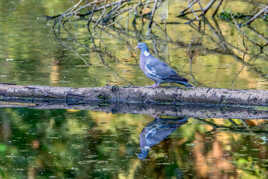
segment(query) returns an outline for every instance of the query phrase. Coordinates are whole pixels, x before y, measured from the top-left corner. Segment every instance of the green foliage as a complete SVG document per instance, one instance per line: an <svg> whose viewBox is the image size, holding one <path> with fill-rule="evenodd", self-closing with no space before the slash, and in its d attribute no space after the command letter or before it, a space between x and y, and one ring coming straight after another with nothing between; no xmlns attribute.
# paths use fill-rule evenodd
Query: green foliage
<svg viewBox="0 0 268 179"><path fill-rule="evenodd" d="M268 22L268 14L265 14L263 17L264 21Z"/></svg>
<svg viewBox="0 0 268 179"><path fill-rule="evenodd" d="M192 176L195 163L194 159L189 156L195 145L195 134L197 133L209 139L204 141L205 149L204 153L208 152L212 150L213 132L210 132L206 126L201 125L200 121L193 119L179 128L166 140L152 148L147 159L150 163L140 162L139 167L133 168L134 163L138 162L136 155L139 150L139 137L141 130L139 126L143 127L153 119L144 116L128 115L119 114L113 115L102 113L93 113L94 115L87 111L47 110L19 109L0 109L0 128L7 119L11 131L8 137L8 142L0 138L0 175L8 177L14 176L17 178L23 178L27 175L27 171L33 166L37 177L47 177L52 176L66 178L73 178L87 176L105 178L113 178L119 175L126 175L135 169L135 175L140 176L146 175L154 177L156 173L152 172L156 169L165 177L183 176L187 175ZM232 146L234 163L241 169L246 168L248 171L250 166L254 164L256 168L254 175L263 176L263 161L257 159L259 151L254 146L257 140L254 136L243 135L238 138L229 145ZM237 125L244 125L238 121L236 120ZM232 127L228 121L226 125ZM228 136L231 132L225 132ZM217 121L211 119L210 122ZM97 122L100 120L106 122ZM185 169L188 173L184 173Z"/></svg>
<svg viewBox="0 0 268 179"><path fill-rule="evenodd" d="M4 144L0 144L0 153L2 153L6 151L7 150L7 146Z"/></svg>
<svg viewBox="0 0 268 179"><path fill-rule="evenodd" d="M231 19L245 19L243 20L248 19L251 17L248 15L246 15L238 12L236 13L229 11L223 11L219 13L218 17L222 20L223 20L228 22L233 20Z"/></svg>

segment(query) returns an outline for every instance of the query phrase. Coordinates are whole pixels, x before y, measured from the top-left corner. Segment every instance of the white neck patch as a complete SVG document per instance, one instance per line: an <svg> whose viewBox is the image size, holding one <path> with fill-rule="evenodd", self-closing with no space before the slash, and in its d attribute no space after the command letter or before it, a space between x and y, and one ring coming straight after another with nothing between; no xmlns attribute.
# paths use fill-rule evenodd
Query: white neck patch
<svg viewBox="0 0 268 179"><path fill-rule="evenodd" d="M146 49L144 52L144 56L149 56L150 54Z"/></svg>

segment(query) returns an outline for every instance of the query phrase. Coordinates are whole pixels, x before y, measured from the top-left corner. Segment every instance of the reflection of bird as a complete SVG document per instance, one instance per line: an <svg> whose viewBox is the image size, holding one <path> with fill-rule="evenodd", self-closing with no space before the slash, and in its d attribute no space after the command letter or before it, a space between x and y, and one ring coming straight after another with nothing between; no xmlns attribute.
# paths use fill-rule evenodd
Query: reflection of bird
<svg viewBox="0 0 268 179"><path fill-rule="evenodd" d="M145 159L147 156L151 147L155 145L160 143L162 141L178 128L178 127L187 122L188 118L184 117L183 118L181 117L182 118L169 119L171 118L166 119L160 118L155 118L155 120L147 125L142 131L142 133L140 135L140 145L141 151L138 155L138 158L141 159Z"/></svg>
<svg viewBox="0 0 268 179"><path fill-rule="evenodd" d="M144 43L138 43L137 49L138 47L141 51L140 58L140 67L147 77L155 81L155 84L151 87L157 87L162 83L178 83L183 85L187 87L192 87L192 85L188 83L188 80L179 76L174 69L173 69L163 62L151 55L146 44Z"/></svg>

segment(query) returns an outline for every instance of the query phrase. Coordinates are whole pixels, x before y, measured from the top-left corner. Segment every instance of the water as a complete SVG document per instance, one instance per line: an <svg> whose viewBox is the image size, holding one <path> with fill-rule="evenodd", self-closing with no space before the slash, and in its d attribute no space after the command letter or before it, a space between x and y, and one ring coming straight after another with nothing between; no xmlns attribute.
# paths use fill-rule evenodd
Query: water
<svg viewBox="0 0 268 179"><path fill-rule="evenodd" d="M5 178L23 178L27 176L41 177L72 178L88 177L97 178L140 178L175 177L183 176L183 178L216 176L217 177L238 176L242 177L255 176L263 179L267 174L267 122L263 120L248 120L244 121L235 119L231 122L225 119L200 119L190 118L186 121L180 118L174 119L155 119L151 116L130 114L113 114L109 113L78 110L41 110L20 108L22 109L1 109L1 141L0 145L1 165L1 175ZM153 146L147 156L138 157L141 150L140 144L143 134L147 139L147 143L155 141L169 133L165 140ZM213 129L213 124L220 126ZM155 134L158 136L149 137Z"/></svg>
<svg viewBox="0 0 268 179"><path fill-rule="evenodd" d="M0 177L5 178L267 178L268 156L267 143L268 139L267 120L250 118L246 116L239 120L234 110L224 115L212 115L208 118L201 118L197 114L208 114L209 109L192 110L193 114L183 119L176 116L155 116L150 112L155 108L141 107L137 110L123 111L118 108L101 107L94 111L81 108L58 109L44 110L18 107L16 103L8 103L11 107L0 109ZM97 50L101 50L104 60L103 62L98 52L93 50L92 40L83 22L72 24L72 36L67 36L65 31L56 39L51 28L53 23L44 19L43 15L54 15L67 9L72 5L72 1L30 1L1 0L0 5L0 81L25 85L39 85L85 87L112 85L149 85L153 83L143 75L138 66L138 53L134 48L138 42L137 35L131 26L125 24L126 18L120 23L125 25L120 30L110 27L102 31L98 30L94 34ZM216 21L209 19L202 33L196 31L196 27L192 27L186 24L171 24L179 19L174 18L183 4L177 3L171 6L168 1L168 18L164 20L165 10L161 9L159 18L168 22L167 26L160 24L152 30L158 38L154 39L146 35L146 28L138 24L138 29L144 28L140 37L150 45L151 52L163 59L197 86L238 89L267 89L267 47L264 47L264 53L258 54L258 47L247 41L244 47L242 38L233 25L216 17ZM224 9L233 8L238 12L249 13L255 8L249 2L225 1ZM211 30L217 22L227 42L243 51L231 48L232 52L224 50L218 35ZM267 22L258 20L254 26L267 38ZM261 44L265 42L254 33L246 29L252 39ZM147 154L140 155L143 148L147 149L151 147ZM178 105L176 112L186 108ZM168 111L156 107L157 111ZM146 139L148 145L141 144ZM192 66L189 58L192 54ZM243 54L246 47L248 54ZM241 114L245 114L245 108Z"/></svg>

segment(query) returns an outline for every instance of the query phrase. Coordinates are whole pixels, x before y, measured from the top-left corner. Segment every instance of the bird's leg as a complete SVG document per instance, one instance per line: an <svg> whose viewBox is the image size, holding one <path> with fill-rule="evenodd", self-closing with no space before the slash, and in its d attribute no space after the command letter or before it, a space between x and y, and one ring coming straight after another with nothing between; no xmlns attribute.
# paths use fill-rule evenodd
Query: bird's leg
<svg viewBox="0 0 268 179"><path fill-rule="evenodd" d="M160 83L159 82L155 82L156 83L151 86L153 88L159 87Z"/></svg>

